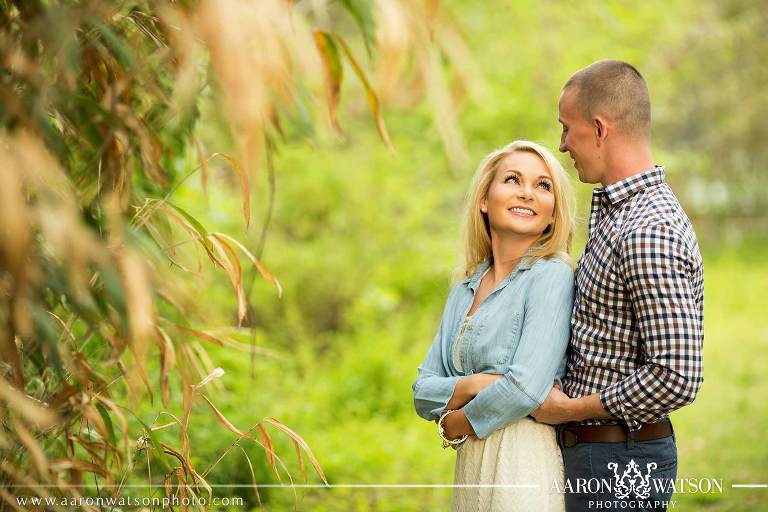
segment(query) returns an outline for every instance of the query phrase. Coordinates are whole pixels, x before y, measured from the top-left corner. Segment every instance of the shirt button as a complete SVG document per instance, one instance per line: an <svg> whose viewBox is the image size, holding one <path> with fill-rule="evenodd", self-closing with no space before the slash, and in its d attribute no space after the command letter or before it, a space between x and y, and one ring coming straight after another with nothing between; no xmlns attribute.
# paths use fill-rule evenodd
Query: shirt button
<svg viewBox="0 0 768 512"><path fill-rule="evenodd" d="M467 330L470 331L472 330L472 326L470 323L467 327Z"/></svg>

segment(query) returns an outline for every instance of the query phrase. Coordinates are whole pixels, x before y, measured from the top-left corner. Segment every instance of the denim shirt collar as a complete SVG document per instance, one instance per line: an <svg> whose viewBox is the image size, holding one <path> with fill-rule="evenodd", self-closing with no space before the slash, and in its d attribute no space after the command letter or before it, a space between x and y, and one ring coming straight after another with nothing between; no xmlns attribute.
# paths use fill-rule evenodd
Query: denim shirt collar
<svg viewBox="0 0 768 512"><path fill-rule="evenodd" d="M491 260L487 259L479 265L473 274L462 281L462 284L468 285L468 288L472 289L473 294L477 292L481 280L486 270L490 265ZM529 249L514 269L496 288L504 287L517 274L522 271L530 269L537 259L527 255L532 251Z"/></svg>

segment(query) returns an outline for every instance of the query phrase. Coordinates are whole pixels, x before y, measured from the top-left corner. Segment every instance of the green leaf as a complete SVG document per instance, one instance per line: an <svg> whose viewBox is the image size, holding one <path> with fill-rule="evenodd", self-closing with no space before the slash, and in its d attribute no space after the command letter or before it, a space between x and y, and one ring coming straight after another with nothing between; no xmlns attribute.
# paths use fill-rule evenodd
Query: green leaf
<svg viewBox="0 0 768 512"><path fill-rule="evenodd" d="M208 232L204 226L196 219L187 212L181 208L170 202L166 203L183 216L184 218L191 226L201 237L201 242L211 251L215 250L214 249L213 245L208 238Z"/></svg>
<svg viewBox="0 0 768 512"><path fill-rule="evenodd" d="M108 26L103 23L97 18L93 16L89 16L88 21L104 38L109 45L114 51L115 56L120 64L126 69L132 67L134 59L132 54L126 43Z"/></svg>
<svg viewBox="0 0 768 512"><path fill-rule="evenodd" d="M143 427L149 441L154 449L154 454L157 460L159 460L169 471L173 470L174 466L165 452L155 434L147 424L143 421L132 411L130 411Z"/></svg>
<svg viewBox="0 0 768 512"><path fill-rule="evenodd" d="M372 55L372 46L374 39L375 24L372 9L373 2L365 0L341 0L341 3L352 16L358 24L360 28L368 55Z"/></svg>
<svg viewBox="0 0 768 512"><path fill-rule="evenodd" d="M105 424L108 430L110 443L113 447L117 446L116 443L116 437L111 417L105 407L100 403L96 401L95 405Z"/></svg>

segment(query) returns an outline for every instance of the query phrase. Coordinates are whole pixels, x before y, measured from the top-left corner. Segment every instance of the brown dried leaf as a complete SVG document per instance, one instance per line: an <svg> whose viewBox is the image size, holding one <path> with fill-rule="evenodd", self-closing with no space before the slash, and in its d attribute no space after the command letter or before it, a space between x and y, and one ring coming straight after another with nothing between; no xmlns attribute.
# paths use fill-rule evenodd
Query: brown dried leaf
<svg viewBox="0 0 768 512"><path fill-rule="evenodd" d="M161 377L160 377L162 401L164 407L168 408L169 398L169 375L175 364L175 351L171 339L163 329L158 326L156 328L157 337L156 339L160 350L161 362Z"/></svg>
<svg viewBox="0 0 768 512"><path fill-rule="evenodd" d="M170 499L173 494L172 478L170 473L169 473L164 476L164 487L165 497L169 499Z"/></svg>
<svg viewBox="0 0 768 512"><path fill-rule="evenodd" d="M183 471L180 467L175 469L175 474L177 478L179 493L180 494L179 499L181 507L181 512L187 512L189 509L188 505L189 501L187 498L187 493L188 487L186 483L186 479Z"/></svg>
<svg viewBox="0 0 768 512"><path fill-rule="evenodd" d="M165 429L173 426L178 424L175 422L171 422L163 424L156 425L158 424L154 424L150 427L152 431L164 430Z"/></svg>
<svg viewBox="0 0 768 512"><path fill-rule="evenodd" d="M176 210L170 207L164 206L160 206L160 210L164 212L169 218L175 222L192 236L192 238L198 241L208 256L215 265L223 266L223 265L218 256L213 251L213 247L211 243L206 237L206 233L201 231L199 226L194 225L185 217Z"/></svg>
<svg viewBox="0 0 768 512"><path fill-rule="evenodd" d="M225 372L222 368L218 367L212 370L206 377L197 384L193 386L195 390L200 389L212 380L217 379L223 376Z"/></svg>
<svg viewBox="0 0 768 512"><path fill-rule="evenodd" d="M240 185L243 198L243 213L246 230L248 229L250 222L250 187L247 173L245 171L235 159L225 154L219 153L215 153L226 159L237 173L240 179Z"/></svg>
<svg viewBox="0 0 768 512"><path fill-rule="evenodd" d="M188 457L186 457L172 447L164 443L160 442L160 446L162 450L166 453L175 457L182 465L184 469L190 476L193 472L191 463Z"/></svg>
<svg viewBox="0 0 768 512"><path fill-rule="evenodd" d="M225 270L232 285L236 292L238 307L238 326L241 325L247 314L247 305L244 288L243 289L242 271L240 263L234 250L223 238L212 233L208 238L213 244L215 248L219 253ZM226 261L230 263L223 263Z"/></svg>
<svg viewBox="0 0 768 512"><path fill-rule="evenodd" d="M243 453L247 461L249 468L252 480L252 484L255 495L260 506L262 505L255 476L255 475L251 461L247 453L242 446L238 446Z"/></svg>
<svg viewBox="0 0 768 512"><path fill-rule="evenodd" d="M0 487L0 497L2 497L5 502L9 504L12 508L18 512L27 512L27 510L18 505L16 497L8 492L4 488Z"/></svg>
<svg viewBox="0 0 768 512"><path fill-rule="evenodd" d="M153 401L153 394L145 370L145 363L149 348L150 338L154 329L154 309L153 298L146 268L139 255L123 246L118 254L118 258L125 295L126 306L128 314L130 334L130 347L135 359L136 373L144 383L150 397L150 401ZM134 376L129 373L129 380Z"/></svg>
<svg viewBox="0 0 768 512"><path fill-rule="evenodd" d="M252 352L269 357L276 358L283 357L277 352L266 348L262 346L256 346L249 343L241 342L234 336L240 334L252 338L253 333L251 328L224 327L208 330L206 332L220 340L226 346L238 350L248 352Z"/></svg>
<svg viewBox="0 0 768 512"><path fill-rule="evenodd" d="M46 408L44 404L26 395L19 391L0 377L0 397L15 414L19 414L27 421L39 428L49 427L55 425L58 421L57 414Z"/></svg>
<svg viewBox="0 0 768 512"><path fill-rule="evenodd" d="M263 277L274 284L277 289L279 298L282 298L282 288L276 277L264 267L258 259L241 243L232 237L223 233L216 232L210 234L218 238L226 240L237 246L251 261Z"/></svg>
<svg viewBox="0 0 768 512"><path fill-rule="evenodd" d="M323 73L325 81L325 87L329 113L332 126L339 134L343 134L338 118L338 110L340 99L342 80L343 82L343 67L342 67L337 46L331 34L318 30L314 30L314 38L316 46L320 55L323 66Z"/></svg>
<svg viewBox="0 0 768 512"><path fill-rule="evenodd" d="M275 474L277 475L278 479L281 479L275 463L275 454L273 444L271 438L265 428L259 423L257 426L259 430L261 435L262 443L265 449L267 457L267 461Z"/></svg>
<svg viewBox="0 0 768 512"><path fill-rule="evenodd" d="M186 331L204 340L215 344L216 345L223 346L224 342L218 338L204 331L199 330L177 324L173 324L178 328L182 330Z"/></svg>
<svg viewBox="0 0 768 512"><path fill-rule="evenodd" d="M328 483L320 465L307 443L298 434L282 423L274 418L268 418L264 420L273 425L288 435L293 440L296 445L301 447L306 452L308 457L316 472L320 476L324 483Z"/></svg>
<svg viewBox="0 0 768 512"><path fill-rule="evenodd" d="M347 57L366 92L367 97L371 111L374 117L378 131L385 145L391 153L396 152L389 137L383 118L378 98L367 78L364 71L355 58L347 44L338 34L334 34L334 38Z"/></svg>
<svg viewBox="0 0 768 512"><path fill-rule="evenodd" d="M48 461L43 450L34 437L19 418L13 417L12 423L18 439L26 449L31 459L32 465L36 472L39 478L43 479L47 478L48 470Z"/></svg>
<svg viewBox="0 0 768 512"><path fill-rule="evenodd" d="M188 433L189 417L191 412L192 400L194 391L194 387L187 382L186 378L182 375L183 385L183 404L184 412L180 426L180 432L182 439L182 444L183 454L186 459L190 456L190 443Z"/></svg>
<svg viewBox="0 0 768 512"><path fill-rule="evenodd" d="M51 462L50 466L52 470L57 471L75 469L78 471L96 473L104 477L107 477L107 471L101 466L79 459L59 459Z"/></svg>
<svg viewBox="0 0 768 512"><path fill-rule="evenodd" d="M206 200L208 199L208 174L207 161L204 156L204 150L202 144L198 138L194 136L194 143L196 148L199 165L201 173L201 187Z"/></svg>
<svg viewBox="0 0 768 512"><path fill-rule="evenodd" d="M450 164L453 169L457 170L465 168L469 159L466 143L458 121L458 115L444 75L441 57L437 49L429 48L424 65L426 69L427 91L428 99L435 116L435 122Z"/></svg>
<svg viewBox="0 0 768 512"><path fill-rule="evenodd" d="M201 394L202 398L206 401L211 408L215 415L218 421L223 427L239 436L244 437L251 437L245 433L236 428L215 406L205 395Z"/></svg>
<svg viewBox="0 0 768 512"><path fill-rule="evenodd" d="M225 391L225 388L220 378L224 373L223 369L214 366L214 364L207 352L197 340L192 340L191 345L196 353L197 353L205 368L209 375L214 375L212 383L218 390Z"/></svg>
<svg viewBox="0 0 768 512"><path fill-rule="evenodd" d="M233 441L228 448L223 451L215 461L210 464L203 473L204 476L210 473L229 452L234 446L239 446L239 444L245 437L251 440L256 444L263 448L267 454L280 463L281 467L285 470L288 475L291 482L292 483L289 470L283 461L274 452L271 446L271 440L270 443L270 447L268 447L263 443L258 440L252 435L252 431L257 428L262 428L260 424L256 424L256 425ZM279 481L283 481L282 480L275 466L273 469Z"/></svg>
<svg viewBox="0 0 768 512"><path fill-rule="evenodd" d="M84 405L82 410L83 416L87 419L91 426L93 426L105 442L109 439L109 431L101 415L95 407L90 403Z"/></svg>
<svg viewBox="0 0 768 512"><path fill-rule="evenodd" d="M110 447L109 443L105 441L91 441L79 435L71 435L67 438L71 441L78 443L81 447L87 451L90 455L103 464L103 456L106 449Z"/></svg>
<svg viewBox="0 0 768 512"><path fill-rule="evenodd" d="M186 369L194 368L197 374L196 379L201 379L205 378L206 374L194 352L188 344L182 344L180 347L180 354L185 363L179 365L179 369Z"/></svg>
<svg viewBox="0 0 768 512"><path fill-rule="evenodd" d="M14 482L19 486L26 487L30 491L42 497L47 497L51 495L47 490L47 488L39 485L39 482L32 478L29 474L21 473L18 469L13 467L7 460L2 460L0 463L0 467L5 474Z"/></svg>
<svg viewBox="0 0 768 512"><path fill-rule="evenodd" d="M209 496L208 500L210 503L212 496L212 489L205 479L196 472L188 457L186 457L170 446L164 443L160 443L161 446L164 452L177 458L182 464L185 470L192 478L193 482L204 487L207 491ZM190 489L189 489L192 494L196 494Z"/></svg>

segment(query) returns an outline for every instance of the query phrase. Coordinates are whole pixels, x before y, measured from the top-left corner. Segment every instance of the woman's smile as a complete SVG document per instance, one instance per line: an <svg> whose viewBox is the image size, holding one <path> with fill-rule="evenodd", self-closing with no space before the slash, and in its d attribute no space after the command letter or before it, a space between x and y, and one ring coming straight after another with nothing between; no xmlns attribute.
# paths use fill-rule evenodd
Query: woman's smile
<svg viewBox="0 0 768 512"><path fill-rule="evenodd" d="M532 217L536 215L536 212L529 208L521 207L513 207L508 210L514 215L524 217Z"/></svg>

